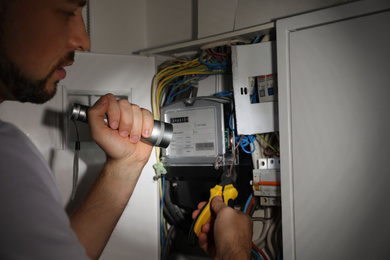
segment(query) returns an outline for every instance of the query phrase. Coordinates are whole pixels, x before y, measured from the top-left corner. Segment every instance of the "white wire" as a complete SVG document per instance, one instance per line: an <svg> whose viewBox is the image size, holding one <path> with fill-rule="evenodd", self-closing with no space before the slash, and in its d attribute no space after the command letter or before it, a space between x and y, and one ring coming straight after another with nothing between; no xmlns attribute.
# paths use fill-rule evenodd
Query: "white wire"
<svg viewBox="0 0 390 260"><path fill-rule="evenodd" d="M260 245L258 246L260 249L264 248L264 246L260 246L262 242L264 242L268 232L270 226L272 222L272 221L270 218L269 220L267 219L271 217L272 210L271 207L267 207L265 210L264 216L267 220L264 221L264 223L262 231L260 236L259 239L258 239L253 242L256 245Z"/></svg>
<svg viewBox="0 0 390 260"><path fill-rule="evenodd" d="M268 249L272 257L272 259L275 259L275 251L272 244L272 238L273 232L275 228L276 221L274 221L271 225L267 233L267 243Z"/></svg>

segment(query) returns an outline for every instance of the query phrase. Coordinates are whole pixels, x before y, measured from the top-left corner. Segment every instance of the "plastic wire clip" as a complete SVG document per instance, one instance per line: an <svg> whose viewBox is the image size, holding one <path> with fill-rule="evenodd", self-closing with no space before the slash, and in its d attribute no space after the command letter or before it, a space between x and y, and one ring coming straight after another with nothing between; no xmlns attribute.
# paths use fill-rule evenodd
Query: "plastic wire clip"
<svg viewBox="0 0 390 260"><path fill-rule="evenodd" d="M157 164L156 162L153 166L154 169L156 174L157 175L153 176L153 180L155 180L155 181L162 177L162 175L166 174L167 172L167 171L163 165L163 163L159 162Z"/></svg>

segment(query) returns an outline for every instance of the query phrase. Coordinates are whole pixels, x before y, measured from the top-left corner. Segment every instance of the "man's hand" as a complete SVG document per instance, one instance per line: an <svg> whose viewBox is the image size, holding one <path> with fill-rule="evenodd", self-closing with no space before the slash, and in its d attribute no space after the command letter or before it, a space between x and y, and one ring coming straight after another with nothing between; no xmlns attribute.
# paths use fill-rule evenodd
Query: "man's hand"
<svg viewBox="0 0 390 260"><path fill-rule="evenodd" d="M126 160L130 159L130 163L141 163L145 164L149 158L153 146L139 142L142 135L145 139L151 135L153 128L153 117L150 111L143 109L136 105L130 103L126 100L116 100L115 95L108 94L103 96L96 102L94 106L89 109L88 114L89 124L91 128L91 134L96 143L104 150L107 155L108 160ZM104 115L107 114L109 126L104 123Z"/></svg>
<svg viewBox="0 0 390 260"><path fill-rule="evenodd" d="M152 115L148 110L142 109L139 106L131 104L126 100L119 100L118 102L112 94L107 94L99 99L94 106L88 110L88 118L92 136L96 143L103 149L107 156L107 161L91 189L79 207L70 217L72 227L86 250L88 256L92 259L99 259L104 248L127 204L136 186L138 180L143 168L147 162L153 147L151 145L139 142L141 135L145 138L149 137L152 131L154 122ZM105 125L104 118L105 113L108 117L109 126Z"/></svg>
<svg viewBox="0 0 390 260"><path fill-rule="evenodd" d="M252 239L252 233L253 225L249 216L242 212L231 208L224 204L222 198L217 195L211 202L211 210L212 214L210 218L202 227L201 233L199 235L199 244L202 249L214 259L250 259ZM199 213L201 208L204 206L205 202L201 202L198 206L198 210L194 211L192 215L194 220Z"/></svg>

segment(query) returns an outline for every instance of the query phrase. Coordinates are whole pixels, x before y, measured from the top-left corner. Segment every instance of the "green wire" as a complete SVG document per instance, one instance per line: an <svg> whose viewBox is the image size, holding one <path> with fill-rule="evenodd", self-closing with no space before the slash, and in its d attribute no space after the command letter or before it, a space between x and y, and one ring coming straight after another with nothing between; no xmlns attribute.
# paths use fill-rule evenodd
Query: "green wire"
<svg viewBox="0 0 390 260"><path fill-rule="evenodd" d="M271 149L277 153L279 153L279 151L278 151L264 139L261 135L257 134L255 135L257 136L263 140Z"/></svg>

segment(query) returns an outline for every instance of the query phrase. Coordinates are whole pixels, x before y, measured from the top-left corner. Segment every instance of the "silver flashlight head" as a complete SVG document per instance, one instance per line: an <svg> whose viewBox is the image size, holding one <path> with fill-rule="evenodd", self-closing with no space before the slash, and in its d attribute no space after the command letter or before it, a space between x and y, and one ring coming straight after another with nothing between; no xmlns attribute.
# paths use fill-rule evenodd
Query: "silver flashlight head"
<svg viewBox="0 0 390 260"><path fill-rule="evenodd" d="M69 119L86 123L88 123L87 113L87 109L90 107L75 103L70 107L69 112Z"/></svg>

